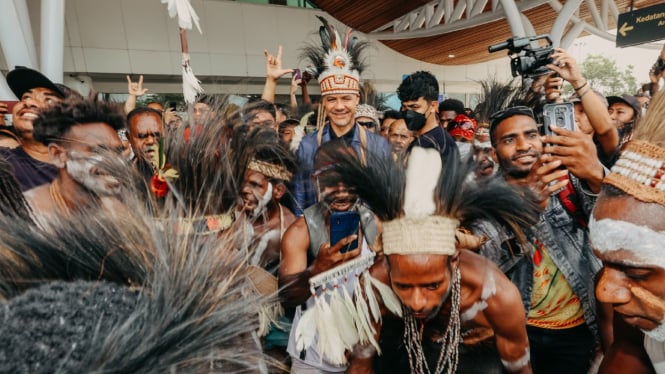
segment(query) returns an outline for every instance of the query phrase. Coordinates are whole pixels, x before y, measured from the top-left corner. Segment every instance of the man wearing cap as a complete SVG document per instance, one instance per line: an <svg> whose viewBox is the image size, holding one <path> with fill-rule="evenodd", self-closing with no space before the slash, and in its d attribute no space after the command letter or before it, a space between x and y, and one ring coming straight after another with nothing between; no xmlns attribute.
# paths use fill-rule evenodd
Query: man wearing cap
<svg viewBox="0 0 665 374"><path fill-rule="evenodd" d="M619 132L620 142L621 145L632 138L632 133L641 116L641 106L638 100L635 96L625 94L621 96L611 96L607 97L609 115L614 122Z"/></svg>
<svg viewBox="0 0 665 374"><path fill-rule="evenodd" d="M356 111L355 120L358 124L364 127L369 131L373 133L377 133L379 122L378 114L375 108L368 104L361 104L356 107Z"/></svg>
<svg viewBox="0 0 665 374"><path fill-rule="evenodd" d="M14 127L20 138L21 145L15 149L0 148L0 156L6 158L14 170L14 175L23 191L51 182L57 174L57 170L51 163L47 146L33 138L33 122L41 110L61 102L65 96L64 91L39 72L35 70L23 67L18 67L8 73L6 79L12 91L20 101L15 106L13 112Z"/></svg>
<svg viewBox="0 0 665 374"><path fill-rule="evenodd" d="M379 154L386 158L390 158L390 148L386 140L361 126L355 121L356 112L360 99L360 75L362 68L362 64L354 65L354 61L362 61L359 55L362 49L357 47L363 43L357 42L348 44L348 49L340 43L334 43L334 34L330 40L324 41L324 47L306 50L312 53L305 56L312 61L323 61L325 66L317 66L316 74L320 85L322 113L328 119L319 130L306 136L302 141L297 152L297 157L300 164L300 170L294 180L294 194L296 202L295 213L299 217L304 209L314 204L317 200L316 189L313 187L311 177L314 155L320 145L333 139L341 138L355 150L362 160L367 160L367 154Z"/></svg>
<svg viewBox="0 0 665 374"><path fill-rule="evenodd" d="M501 172L508 183L529 188L540 200L541 213L538 223L526 229L527 242L519 245L514 242L515 233L498 224L479 223L474 226L474 233L489 238L479 252L496 263L518 287L525 307L533 370L537 373L587 373L599 343L598 319L594 294L594 276L600 268L600 262L592 253L587 230L588 214L592 208L604 174L604 169L597 157L592 139L583 133L551 126L554 135L540 138L534 114L529 107L512 107L493 114L490 118L490 139L495 149Z"/></svg>

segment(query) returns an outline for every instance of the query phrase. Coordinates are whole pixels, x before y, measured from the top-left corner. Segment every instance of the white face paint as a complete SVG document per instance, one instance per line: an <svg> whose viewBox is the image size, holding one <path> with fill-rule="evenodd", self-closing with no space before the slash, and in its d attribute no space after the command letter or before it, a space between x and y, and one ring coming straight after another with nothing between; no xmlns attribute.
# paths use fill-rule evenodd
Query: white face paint
<svg viewBox="0 0 665 374"><path fill-rule="evenodd" d="M265 192L263 196L257 196L258 201L256 206L252 212L252 217L258 217L264 213L266 209L268 204L272 200L273 188L272 183L269 182Z"/></svg>
<svg viewBox="0 0 665 374"><path fill-rule="evenodd" d="M592 216L589 223L590 238L594 248L602 254L620 250L624 250L632 254L633 259L627 259L626 265L642 266L647 265L665 268L665 232L659 232L645 226L639 225L624 221L609 219L602 219L598 221Z"/></svg>
<svg viewBox="0 0 665 374"><path fill-rule="evenodd" d="M602 219L597 221L592 216L589 225L590 238L594 248L602 255L621 250L628 252L632 258L621 259L624 265L637 267L654 266L665 268L665 257L663 252L665 243L665 232L658 232L648 227L624 221L609 219ZM639 286L630 287L630 292L643 302L650 304L657 309L665 310L665 302L649 291ZM649 337L660 342L665 342L665 317L656 328L649 330L640 329Z"/></svg>
<svg viewBox="0 0 665 374"><path fill-rule="evenodd" d="M99 196L111 196L117 194L120 188L120 183L117 178L102 172L97 168L103 159L103 155L93 154L85 154L73 151L69 153L66 168L67 172L74 180L82 185L88 190Z"/></svg>
<svg viewBox="0 0 665 374"><path fill-rule="evenodd" d="M471 143L467 142L456 142L460 156L462 160L466 159L471 152Z"/></svg>

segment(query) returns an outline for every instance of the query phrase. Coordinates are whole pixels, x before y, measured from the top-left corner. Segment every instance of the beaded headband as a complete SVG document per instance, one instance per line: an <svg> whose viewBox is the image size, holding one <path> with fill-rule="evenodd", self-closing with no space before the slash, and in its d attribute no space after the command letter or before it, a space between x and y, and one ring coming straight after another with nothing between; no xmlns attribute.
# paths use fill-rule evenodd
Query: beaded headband
<svg viewBox="0 0 665 374"><path fill-rule="evenodd" d="M261 160L252 159L249 163L247 169L260 173L270 178L287 181L290 181L292 177L292 173L287 170L284 166L276 164L269 163Z"/></svg>
<svg viewBox="0 0 665 374"><path fill-rule="evenodd" d="M604 179L603 183L611 185L629 194L639 200L645 202L652 202L665 205L665 149L651 143L639 140L632 140L625 145L623 150L619 159L612 168L610 174Z"/></svg>
<svg viewBox="0 0 665 374"><path fill-rule="evenodd" d="M457 254L456 243L456 238L455 234L459 221L455 219L441 216L434 215L420 218L401 218L390 221L384 223L383 240L383 250L385 255L398 254L408 255L415 254L452 255Z"/></svg>

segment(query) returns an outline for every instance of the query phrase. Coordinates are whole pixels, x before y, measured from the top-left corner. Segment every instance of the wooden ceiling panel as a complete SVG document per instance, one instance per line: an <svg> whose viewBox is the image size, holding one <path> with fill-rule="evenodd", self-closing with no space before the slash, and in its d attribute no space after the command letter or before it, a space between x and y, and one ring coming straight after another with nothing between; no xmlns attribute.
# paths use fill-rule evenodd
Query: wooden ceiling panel
<svg viewBox="0 0 665 374"><path fill-rule="evenodd" d="M459 65L483 62L502 57L506 59L506 51L490 54L487 50L487 46L505 41L513 36L506 19L497 21L467 29L429 37L383 41L385 45L400 53L425 62L443 65ZM429 2L429 0L414 0L410 1L398 0L313 0L316 5L343 23L364 33L368 33ZM546 4L524 12L538 34L549 33L558 13ZM661 3L662 0L634 0L634 7L637 9ZM580 17L591 23L591 12L584 1L579 10ZM631 0L614 0L620 13L628 11ZM610 28L615 27L615 23L610 19ZM565 0L559 0L564 5Z"/></svg>

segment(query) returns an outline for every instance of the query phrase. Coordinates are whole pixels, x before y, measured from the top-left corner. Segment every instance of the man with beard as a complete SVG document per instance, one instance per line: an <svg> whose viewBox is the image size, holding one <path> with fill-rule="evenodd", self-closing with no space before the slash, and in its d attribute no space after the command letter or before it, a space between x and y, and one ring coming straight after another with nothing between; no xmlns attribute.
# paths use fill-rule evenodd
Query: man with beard
<svg viewBox="0 0 665 374"><path fill-rule="evenodd" d="M473 157L476 167L474 171L476 178L488 177L494 175L498 167L495 158L495 154L489 136L489 128L486 126L480 126L474 136L472 149L473 153Z"/></svg>
<svg viewBox="0 0 665 374"><path fill-rule="evenodd" d="M302 211L316 202L317 198L317 191L312 184L311 178L314 156L317 150L322 144L334 139L342 139L353 148L362 160L366 160L368 154L379 154L386 158L390 158L390 148L386 140L362 127L354 120L356 109L360 100L360 77L363 67L361 63L354 66L354 62L364 61L360 53L367 44L361 41L349 43L349 49L344 49L340 43L334 43L335 35L329 35L328 39L322 40L324 48L305 47L305 57L314 62L323 62L324 66L317 66L315 76L319 81L321 92L321 105L325 116L328 120L319 130L304 137L300 144L297 153L300 169L294 179L294 194L296 205L294 212L298 215L302 215ZM324 19L319 17L326 26L334 30Z"/></svg>
<svg viewBox="0 0 665 374"><path fill-rule="evenodd" d="M438 120L438 113L439 107L438 103L439 91L437 79L430 72L421 71L412 74L402 81L397 90L398 96L402 104L402 116L406 123L407 128L414 133L415 139L411 144L410 148L417 145L424 148L433 148L439 151L442 157L445 157L452 152L457 152L457 148L454 141L447 131L440 126Z"/></svg>
<svg viewBox="0 0 665 374"><path fill-rule="evenodd" d="M311 278L336 268L357 257L369 255L377 237L377 222L373 213L358 201L358 197L352 189L340 181L339 177L329 169L335 164L339 153L354 153L353 149L338 139L325 143L318 149L314 163L316 183L319 189L319 202L305 210L303 216L298 218L284 235L281 248L282 260L279 271L280 296L284 307L296 309L287 349L292 359L292 373L340 373L346 371L346 366L331 362L313 346L298 352L295 335L304 311L314 307L314 302L308 282ZM331 229L330 217L333 212L353 212L357 212L360 217L359 229L357 234L345 237L335 244L331 245L330 233ZM341 249L355 242L358 246L345 252Z"/></svg>
<svg viewBox="0 0 665 374"><path fill-rule="evenodd" d="M46 146L33 137L33 122L38 115L40 111L62 101L65 96L63 90L37 71L23 67L18 67L7 74L7 82L13 92L20 101L13 107L13 125L20 139L21 146L12 149L6 148L0 148L0 155L8 160L14 171L14 175L23 191L45 184L50 183L57 174L57 169L52 165Z"/></svg>
<svg viewBox="0 0 665 374"><path fill-rule="evenodd" d="M614 342L607 351L599 373L652 373L665 373L665 263L662 249L665 238L665 195L662 178L665 159L665 95L659 94L651 102L647 115L636 130L632 141L627 143L610 173L603 181L602 191L596 203L589 226L591 239L596 253L603 263L595 294L599 301L611 305L614 311Z"/></svg>
<svg viewBox="0 0 665 374"><path fill-rule="evenodd" d="M155 153L159 151L159 141L164 135L163 123L160 111L146 107L133 109L127 116L128 130L128 139L132 149L134 156L132 161L134 165L148 183L154 172L152 164Z"/></svg>
<svg viewBox="0 0 665 374"><path fill-rule="evenodd" d="M121 178L108 170L108 166L114 166L115 173L119 173L128 167L122 154L125 150L116 131L125 127L125 119L121 108L110 103L72 98L60 104L41 111L34 122L34 139L46 144L50 161L58 170L57 177L49 184L40 186L26 192L26 198L35 213L42 216L64 214L82 207L100 206L110 201L105 198L117 196L122 187Z"/></svg>
<svg viewBox="0 0 665 374"><path fill-rule="evenodd" d="M414 139L411 131L407 129L404 119L397 119L389 126L388 136L392 151L393 158L396 160L404 156L404 154L408 147Z"/></svg>
<svg viewBox="0 0 665 374"><path fill-rule="evenodd" d="M592 253L587 230L588 215L599 191L604 169L597 157L592 139L583 133L569 131L551 125L554 135L540 138L532 109L525 107L511 107L493 114L490 118L490 136L504 179L512 184L529 188L540 197L541 212L539 222L526 230L527 244L517 245L513 242L514 233L498 224L477 224L473 232L489 238L479 252L494 261L519 288L527 315L527 328L531 349L532 366L536 373L586 373L599 346L598 319L594 294L594 276L600 268L600 262Z"/></svg>
<svg viewBox="0 0 665 374"><path fill-rule="evenodd" d="M249 263L275 273L280 261L280 245L287 228L295 221L295 217L291 211L279 202L288 192L287 184L291 179L296 167L294 157L290 151L277 142L277 138L271 128L256 128L248 139L248 143L253 144L252 139L258 139L261 132L268 132L275 137L275 141L270 143L257 144L251 147L252 155L247 163L240 189L241 204L238 209L250 219L252 228L253 251Z"/></svg>

